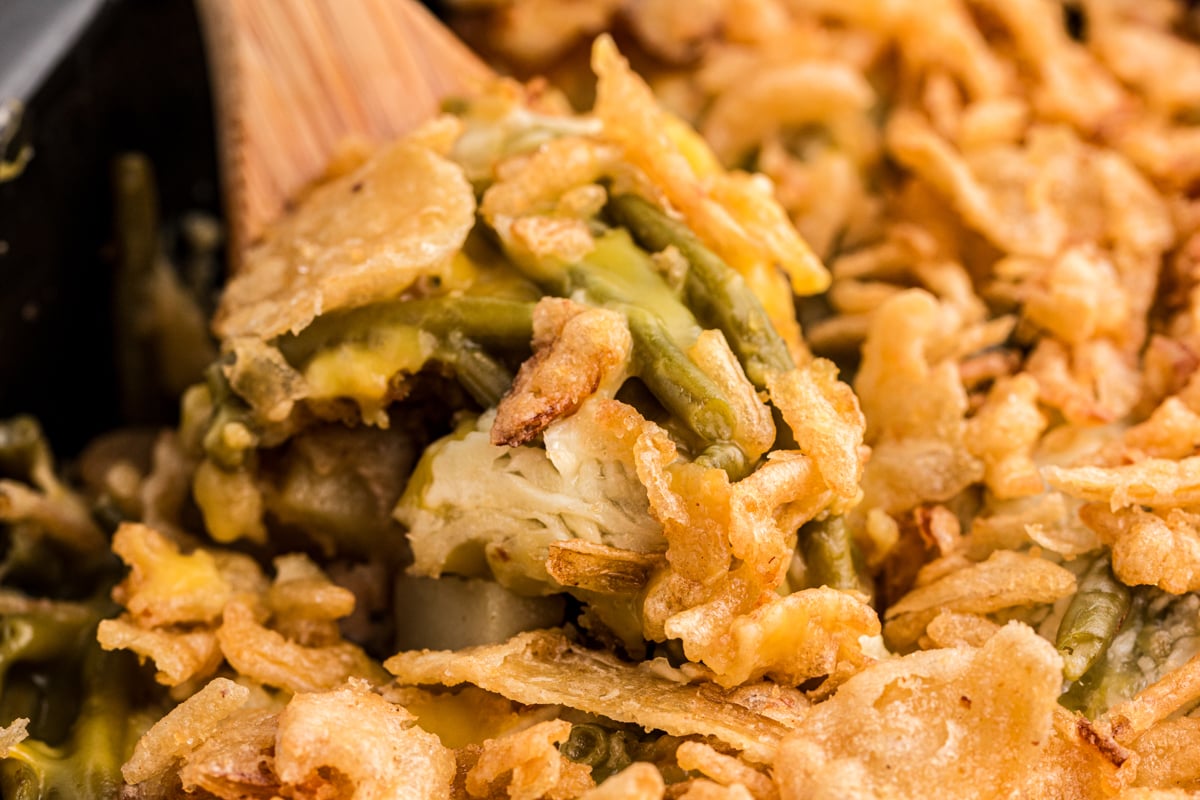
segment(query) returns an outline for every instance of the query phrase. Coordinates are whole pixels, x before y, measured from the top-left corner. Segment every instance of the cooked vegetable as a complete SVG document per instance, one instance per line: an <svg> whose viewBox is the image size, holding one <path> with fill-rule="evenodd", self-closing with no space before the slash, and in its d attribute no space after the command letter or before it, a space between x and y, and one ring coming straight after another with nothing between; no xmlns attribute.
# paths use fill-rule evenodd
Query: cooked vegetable
<svg viewBox="0 0 1200 800"><path fill-rule="evenodd" d="M824 520L807 523L798 533L806 568L806 583L810 586L825 586L846 591L862 591L864 587L855 555L856 546L842 517L834 515Z"/></svg>
<svg viewBox="0 0 1200 800"><path fill-rule="evenodd" d="M1094 559L1080 578L1078 591L1070 603L1060 623L1055 644L1064 661L1064 677L1070 681L1078 680L1104 655L1129 611L1131 599L1130 589L1117 581L1112 573L1110 560L1105 553Z"/></svg>
<svg viewBox="0 0 1200 800"><path fill-rule="evenodd" d="M621 225L627 227L642 246L653 252L660 252L670 247L676 248L688 262L684 285L687 305L704 325L720 329L726 336L753 384L761 390L766 387L766 374L771 371L785 371L795 366L785 343L769 319L762 305L741 276L704 245L683 223L671 219L649 202L633 194L620 194L611 198L607 209Z"/></svg>

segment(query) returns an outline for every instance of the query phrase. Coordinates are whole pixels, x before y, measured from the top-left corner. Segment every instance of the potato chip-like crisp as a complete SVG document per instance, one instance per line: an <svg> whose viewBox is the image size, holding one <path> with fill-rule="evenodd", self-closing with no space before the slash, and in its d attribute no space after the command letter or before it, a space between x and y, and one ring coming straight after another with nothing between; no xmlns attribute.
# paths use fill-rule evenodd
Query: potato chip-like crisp
<svg viewBox="0 0 1200 800"><path fill-rule="evenodd" d="M514 731L484 742L478 759L466 775L466 789L474 797L493 797L502 785L507 796L516 800L565 800L578 796L594 787L589 767L566 760L557 746L567 740L572 726L563 719L543 722L523 730Z"/></svg>
<svg viewBox="0 0 1200 800"><path fill-rule="evenodd" d="M448 800L454 772L453 754L441 745L436 736L418 728L412 715L370 691L363 681L350 681L345 687L325 693L297 694L280 714L275 747L275 768L283 784L290 784L293 793L318 797L335 795L361 800L419 799Z"/></svg>
<svg viewBox="0 0 1200 800"><path fill-rule="evenodd" d="M1093 502L1107 502L1113 511L1136 505L1167 509L1200 504L1200 457L1188 457L1177 461L1150 457L1133 464L1106 468L1086 467L1067 468L1050 466L1043 469L1043 475L1049 484L1069 495Z"/></svg>
<svg viewBox="0 0 1200 800"><path fill-rule="evenodd" d="M1077 581L1071 572L1042 558L1005 550L994 552L986 561L952 572L936 581L914 589L886 611L885 637L901 649L914 642L932 620L942 611L968 612L985 614L1016 606L1051 603L1075 591Z"/></svg>
<svg viewBox="0 0 1200 800"><path fill-rule="evenodd" d="M782 800L816 797L926 797L931 785L955 797L1001 796L1015 789L1048 740L1060 681L1060 661L1050 645L1022 624L1009 623L978 649L952 648L923 652L876 664L843 684L832 698L814 707L807 718L784 741L774 763Z"/></svg>
<svg viewBox="0 0 1200 800"><path fill-rule="evenodd" d="M128 783L141 783L170 767L175 759L182 757L212 734L216 725L245 704L251 694L249 689L225 678L216 678L161 719L139 739L132 756L122 768L122 774Z"/></svg>
<svg viewBox="0 0 1200 800"><path fill-rule="evenodd" d="M557 704L676 735L702 734L715 737L744 752L748 758L763 763L769 760L779 739L788 727L770 716L737 703L715 686L680 684L620 661L605 653L589 651L572 644L559 632L542 631L522 634L501 645L478 647L456 652L420 651L399 653L386 661L384 666L403 683L452 685L467 682L525 704Z"/></svg>
<svg viewBox="0 0 1200 800"><path fill-rule="evenodd" d="M381 150L356 171L315 189L299 210L267 233L264 241L246 253L245 263L228 285L213 325L221 337L251 336L266 340L287 332L299 332L320 314L396 297L422 276L438 275L462 245L475 217L474 195L460 168L421 144L402 140Z"/></svg>
<svg viewBox="0 0 1200 800"><path fill-rule="evenodd" d="M312 692L331 689L351 678L361 678L378 685L384 681L385 675L380 668L360 647L348 642L338 642L322 646L308 647L287 639L281 634L263 626L255 620L251 609L239 602L233 602L225 608L221 626L217 629L216 636L226 660L239 672L267 685L283 688L293 692Z"/></svg>
<svg viewBox="0 0 1200 800"><path fill-rule="evenodd" d="M661 800L665 786L660 771L646 762L636 762L624 770L605 781L595 788L581 795L580 800Z"/></svg>

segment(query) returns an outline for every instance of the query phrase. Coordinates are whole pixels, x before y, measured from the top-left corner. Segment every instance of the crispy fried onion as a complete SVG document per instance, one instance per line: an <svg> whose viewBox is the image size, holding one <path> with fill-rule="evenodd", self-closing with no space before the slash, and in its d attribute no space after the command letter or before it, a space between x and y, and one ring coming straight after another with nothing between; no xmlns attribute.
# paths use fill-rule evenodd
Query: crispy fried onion
<svg viewBox="0 0 1200 800"><path fill-rule="evenodd" d="M506 252L535 272L543 261L559 266L579 261L593 249L594 242L586 221L602 209L608 193L596 182L616 169L620 153L616 147L585 137L567 136L548 141L532 153L513 156L497 165L497 181L484 194L480 211L504 243Z"/></svg>
<svg viewBox="0 0 1200 800"><path fill-rule="evenodd" d="M917 653L876 664L847 681L831 699L815 707L782 744L773 765L783 800L823 797L869 797L926 798L930 786L955 797L1004 796L1017 787L1050 739L1053 713L1061 686L1061 662L1052 646L1024 625L1010 622L980 648L951 648Z"/></svg>
<svg viewBox="0 0 1200 800"><path fill-rule="evenodd" d="M1112 511L1135 506L1144 506L1156 509L1169 509L1200 505L1200 455L1176 460L1148 458L1133 464L1110 467L1097 467L1085 466L1070 468L1051 466L1043 467L1042 474L1050 485L1070 496L1093 502L1107 503Z"/></svg>
<svg viewBox="0 0 1200 800"><path fill-rule="evenodd" d="M417 727L413 715L370 691L366 682L351 680L345 687L328 692L296 694L280 714L276 738L275 767L282 784L301 797L343 796L358 800L448 798L455 768L453 754L441 745L436 736Z"/></svg>
<svg viewBox="0 0 1200 800"><path fill-rule="evenodd" d="M105 649L128 649L156 663L158 682L174 687L212 676L225 661L246 677L294 692L334 688L351 676L382 682L387 676L358 646L342 640L336 621L354 611L354 594L336 585L306 556L295 554L276 559L276 578L270 584L255 562L245 555L214 549L197 548L187 554L155 530L137 523L124 523L114 536L113 549L131 568L130 574L114 590L114 598L128 609L119 618L100 622L96 638Z"/></svg>
<svg viewBox="0 0 1200 800"><path fill-rule="evenodd" d="M148 780L171 767L176 761L212 735L217 725L244 705L250 697L251 690L226 678L216 678L159 720L138 740L131 758L121 769L127 783L134 784Z"/></svg>
<svg viewBox="0 0 1200 800"><path fill-rule="evenodd" d="M474 193L459 167L417 141L403 139L380 150L359 169L314 190L296 212L289 215L267 233L264 241L246 254L243 266L227 285L213 324L221 338L243 336L270 339L288 331L299 332L319 314L396 297L423 275L442 275L476 219Z"/></svg>
<svg viewBox="0 0 1200 800"><path fill-rule="evenodd" d="M945 611L987 614L1010 608L1052 603L1076 590L1076 580L1071 572L1043 558L1007 550L1001 550L993 553L986 561L958 569L932 582L914 589L886 611L885 637L893 646L902 649L912 645L936 616Z"/></svg>
<svg viewBox="0 0 1200 800"><path fill-rule="evenodd" d="M966 435L969 449L984 463L984 480L989 490L998 498L1005 499L1039 494L1043 489L1043 482L1031 455L1048 422L1037 406L1038 388L1037 381L1025 373L997 381L989 392L985 403L968 423Z"/></svg>
<svg viewBox="0 0 1200 800"><path fill-rule="evenodd" d="M612 393L624 378L632 343L628 328L622 316L614 311L583 306L566 299L544 297L533 310L533 356L523 363L510 389L498 406L490 436L493 444L515 446L528 443L555 420L573 414L585 399L604 387Z"/></svg>
<svg viewBox="0 0 1200 800"><path fill-rule="evenodd" d="M801 347L790 297L791 291L807 295L827 287L829 274L771 197L770 189L744 175L711 170L716 161L706 145L673 115L661 109L646 83L632 71L607 35L596 39L591 62L598 79L595 113L604 124L604 136L622 146L625 158L644 173L711 248L744 277L762 301L773 323L794 346Z"/></svg>
<svg viewBox="0 0 1200 800"><path fill-rule="evenodd" d="M1137 507L1114 510L1101 504L1092 503L1080 509L1080 518L1111 548L1113 570L1117 577L1127 585L1149 584L1174 594L1200 590L1200 514L1185 509L1171 508L1156 512Z"/></svg>
<svg viewBox="0 0 1200 800"><path fill-rule="evenodd" d="M1200 655L1196 655L1180 667L1168 673L1133 697L1115 705L1097 720L1095 727L1099 732L1111 735L1116 742L1128 746L1163 721L1182 709L1193 706L1200 697Z"/></svg>
<svg viewBox="0 0 1200 800"><path fill-rule="evenodd" d="M124 778L131 785L153 780L180 764L179 779L185 792L200 789L222 798L289 796L298 798L343 797L361 800L449 798L456 765L452 751L442 746L435 735L418 728L411 713L372 692L366 682L355 680L328 692L295 694L282 709L263 704L249 688L219 677L162 718L138 741L132 757L122 768Z"/></svg>
<svg viewBox="0 0 1200 800"><path fill-rule="evenodd" d="M594 787L590 767L570 761L560 753L558 746L569 737L572 725L560 719L539 723L531 727L509 732L497 738L484 741L477 760L467 773L465 779L466 790L472 797L487 798L498 796L502 790L513 800L569 800Z"/></svg>
<svg viewBox="0 0 1200 800"><path fill-rule="evenodd" d="M767 763L788 726L775 717L791 718L806 703L793 693L755 694L750 702L744 690L724 691L711 684L681 684L645 668L625 663L606 653L590 651L570 642L560 631L537 631L518 635L504 644L477 647L459 651L410 651L397 654L384 663L401 684L453 686L467 682L525 704L556 704L680 736L697 734L714 737L739 750L756 762ZM770 710L771 703L783 704L783 712Z"/></svg>
<svg viewBox="0 0 1200 800"><path fill-rule="evenodd" d="M734 757L719 752L709 745L694 741L685 741L676 749L676 759L679 766L685 770L699 772L722 786L731 787L744 787L750 795L761 800L777 800L778 792L770 778L766 775Z"/></svg>
<svg viewBox="0 0 1200 800"><path fill-rule="evenodd" d="M1168 789L1176 787L1193 791L1200 789L1200 761L1194 756L1200 747L1200 717L1182 717L1157 724L1133 742L1132 748L1138 755L1137 773L1133 782L1134 786Z"/></svg>
<svg viewBox="0 0 1200 800"><path fill-rule="evenodd" d="M16 718L8 725L0 728L0 757L5 757L8 753L9 749L24 740L28 736L27 727L30 721L28 718Z"/></svg>
<svg viewBox="0 0 1200 800"><path fill-rule="evenodd" d="M837 378L837 368L833 363L822 359L815 359L804 367L768 376L768 389L772 403L779 408L802 452L811 457L825 482L844 501L852 502L858 499L863 469L862 445L866 422L854 392Z"/></svg>
<svg viewBox="0 0 1200 800"><path fill-rule="evenodd" d="M985 476L984 464L971 453L966 442L967 397L955 365L951 360L931 361L928 351L937 346L938 336L945 336L943 308L928 292L911 289L888 300L873 316L855 386L867 423L866 439L873 449L863 479L864 507L879 507L890 513L907 510L923 502L943 502Z"/></svg>
<svg viewBox="0 0 1200 800"><path fill-rule="evenodd" d="M831 590L810 590L781 598L772 591L783 581L795 543L795 530L830 504L832 493L810 458L795 451L775 451L753 474L732 484L723 470L675 460L675 446L661 433L638 439L638 476L646 488L651 515L661 523L667 542L667 568L650 580L643 605L643 623L647 639L681 638L687 656L713 669L717 683L730 686L769 675L789 684L859 668L867 662L857 637L877 633L877 617L861 598Z"/></svg>

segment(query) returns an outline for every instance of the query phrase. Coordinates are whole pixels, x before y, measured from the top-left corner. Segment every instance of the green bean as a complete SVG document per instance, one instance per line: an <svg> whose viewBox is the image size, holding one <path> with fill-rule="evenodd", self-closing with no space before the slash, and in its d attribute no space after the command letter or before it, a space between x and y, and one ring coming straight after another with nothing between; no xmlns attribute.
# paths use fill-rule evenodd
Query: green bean
<svg viewBox="0 0 1200 800"><path fill-rule="evenodd" d="M486 352L476 343L457 331L452 331L440 342L434 356L452 367L459 382L468 393L484 408L495 406L508 390L514 379L510 371Z"/></svg>
<svg viewBox="0 0 1200 800"><path fill-rule="evenodd" d="M258 446L260 427L252 411L242 398L233 391L219 363L213 363L205 373L206 381L213 400L213 411L203 437L203 447L206 455L221 468L230 471L244 468L249 460L251 452ZM229 431L237 429L239 436L230 436Z"/></svg>
<svg viewBox="0 0 1200 800"><path fill-rule="evenodd" d="M588 723L580 723L572 726L568 739L560 745L559 749L563 756L574 762L583 764L595 768L605 763L609 755L608 738L608 732L600 726Z"/></svg>
<svg viewBox="0 0 1200 800"><path fill-rule="evenodd" d="M1108 555L1102 555L1096 558L1080 578L1078 591L1068 607L1061 621L1056 638L1056 646L1064 661L1064 677L1074 682L1084 675L1106 651L1130 609L1130 590L1114 577Z"/></svg>
<svg viewBox="0 0 1200 800"><path fill-rule="evenodd" d="M636 373L665 407L699 437L709 443L730 443L735 431L736 421L732 410L716 383L693 362L668 335L661 321L650 312L635 306L625 307L634 350L634 365Z"/></svg>
<svg viewBox="0 0 1200 800"><path fill-rule="evenodd" d="M827 586L838 590L864 590L855 561L854 543L842 516L833 516L823 520L810 522L802 527L799 536L807 571L807 584L814 587Z"/></svg>
<svg viewBox="0 0 1200 800"><path fill-rule="evenodd" d="M595 251L578 263L566 266L561 276L552 283L541 277L541 288L551 293L567 295L586 303L612 308L625 316L633 342L632 369L664 408L700 440L698 462L725 470L735 480L745 475L752 466L736 439L737 418L721 387L690 358L684 349L701 331L692 313L683 305L654 268L650 258L622 231L612 231L597 239Z"/></svg>
<svg viewBox="0 0 1200 800"><path fill-rule="evenodd" d="M706 467L722 469L729 475L732 480L737 480L749 474L752 466L745 452L735 442L716 442L704 448L695 459L696 463Z"/></svg>
<svg viewBox="0 0 1200 800"><path fill-rule="evenodd" d="M771 323L761 302L745 282L744 278L704 245L685 225L669 218L651 203L635 195L623 194L612 197L607 209L618 223L628 228L643 247L655 252L674 246L689 263L684 289L687 304L703 324L721 330L741 362L748 378L759 389L765 388L767 373L792 369L794 363L783 339Z"/></svg>
<svg viewBox="0 0 1200 800"><path fill-rule="evenodd" d="M276 343L289 362L299 368L319 350L334 343L366 338L373 328L391 325L405 325L417 327L432 334L440 340L455 332L482 346L514 350L527 349L532 336L532 303L506 299L472 295L460 296L445 295L411 300L387 302L320 316L300 334L281 336Z"/></svg>
<svg viewBox="0 0 1200 800"><path fill-rule="evenodd" d="M585 262L567 268L568 283L575 292L583 292L590 301L606 305L622 312L626 318L633 344L633 370L665 409L703 441L704 445L698 462L725 469L734 480L744 476L750 466L743 450L735 443L736 418L720 387L690 359L673 337L659 314L640 305L620 283L597 266Z"/></svg>

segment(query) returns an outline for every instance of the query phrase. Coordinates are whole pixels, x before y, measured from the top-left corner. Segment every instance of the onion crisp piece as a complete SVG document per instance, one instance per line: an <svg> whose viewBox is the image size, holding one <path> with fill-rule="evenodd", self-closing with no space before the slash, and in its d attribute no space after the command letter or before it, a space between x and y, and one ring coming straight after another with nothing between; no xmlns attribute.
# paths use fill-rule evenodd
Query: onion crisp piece
<svg viewBox="0 0 1200 800"><path fill-rule="evenodd" d="M932 788L948 797L999 797L1015 789L1050 739L1053 713L1061 686L1061 661L1051 645L1021 623L1009 623L981 648L952 648L921 652L878 663L845 682L832 698L816 706L783 743L773 766L783 800L822 797L926 798Z"/></svg>
<svg viewBox="0 0 1200 800"><path fill-rule="evenodd" d="M1162 515L1135 508L1113 511L1098 502L1083 506L1078 515L1111 548L1113 570L1117 577L1126 585L1153 585L1174 594L1200 590L1200 515L1177 508L1167 509Z"/></svg>
<svg viewBox="0 0 1200 800"><path fill-rule="evenodd" d="M467 682L525 704L557 704L679 736L710 735L744 752L751 760L767 763L788 727L765 713L733 702L736 695L723 692L715 686L680 684L619 660L607 653L590 651L573 644L559 631L534 631L518 635L504 644L471 648L460 651L406 651L393 656L383 665L402 683L453 686Z"/></svg>
<svg viewBox="0 0 1200 800"><path fill-rule="evenodd" d="M636 762L581 796L580 800L660 800L663 796L665 785L661 774L657 768L647 762Z"/></svg>
<svg viewBox="0 0 1200 800"><path fill-rule="evenodd" d="M587 307L564 298L542 298L533 311L533 356L522 364L511 388L499 404L490 434L492 444L515 446L530 442L555 420L571 415L615 372L624 372L632 346L632 339L623 317L613 310Z"/></svg>
<svg viewBox="0 0 1200 800"><path fill-rule="evenodd" d="M1076 579L1071 572L1045 559L1008 550L1001 550L993 553L986 561L959 569L931 583L912 590L886 612L885 638L894 646L903 647L913 644L933 619L943 611L985 614L1012 607L1052 602L1075 591Z"/></svg>
<svg viewBox="0 0 1200 800"><path fill-rule="evenodd" d="M778 792L769 777L734 757L719 752L709 745L693 741L685 741L676 749L676 759L679 766L686 771L696 771L725 786L742 785L749 790L753 797L765 800L777 800Z"/></svg>
<svg viewBox="0 0 1200 800"><path fill-rule="evenodd" d="M248 607L240 602L233 602L226 607L222 624L217 630L217 638L226 659L238 672L270 686L274 686L297 692L332 689L352 677L365 678L376 684L384 683L386 676L377 664L358 646L344 641L318 647L307 647L259 624Z"/></svg>
<svg viewBox="0 0 1200 800"><path fill-rule="evenodd" d="M448 800L455 769L454 755L434 735L418 728L413 715L372 692L365 682L352 680L345 686L332 692L296 694L280 714L274 765L282 783L293 787L292 797L344 797L353 800Z"/></svg>
<svg viewBox="0 0 1200 800"><path fill-rule="evenodd" d="M856 397L850 387L837 380L837 368L833 363L822 359L816 359L803 367L783 373L768 375L767 383L772 402L780 409L802 452L811 457L828 486L844 500L854 500L858 495L863 468L862 446L866 422Z"/></svg>
<svg viewBox="0 0 1200 800"><path fill-rule="evenodd" d="M259 797L270 798L278 795L280 788L274 769L274 752L278 721L277 709L271 708L256 708L251 702L221 721L220 730L184 757L184 763L179 772L180 782L186 793L198 788L228 800Z"/></svg>
<svg viewBox="0 0 1200 800"><path fill-rule="evenodd" d="M150 658L157 668L156 681L167 686L178 686L186 682L211 676L221 664L222 656L214 632L206 628L175 630L140 627L132 622L127 614L119 618L102 620L97 628L97 640L104 650L129 649L142 658Z"/></svg>
<svg viewBox="0 0 1200 800"><path fill-rule="evenodd" d="M504 788L508 797L514 800L565 800L577 796L594 787L590 767L565 759L557 746L568 739L572 725L562 719L547 721L485 741L476 762L466 775L465 782L468 793L474 797L494 797L499 795L499 789Z"/></svg>
<svg viewBox="0 0 1200 800"><path fill-rule="evenodd" d="M1164 508L1200 505L1200 456L1193 456L1176 461L1156 458L1149 458L1134 464L1107 468L1086 466L1071 468L1050 466L1043 468L1042 472L1049 485L1069 495L1093 502L1108 502L1113 511L1135 505Z"/></svg>
<svg viewBox="0 0 1200 800"><path fill-rule="evenodd" d="M416 141L403 139L382 149L356 171L316 188L294 214L289 215L267 233L264 241L246 253L244 265L227 285L212 326L222 338L249 336L265 339L304 329L320 314L396 297L423 275L438 274L460 248L475 220L474 194L460 167Z"/></svg>
<svg viewBox="0 0 1200 800"><path fill-rule="evenodd" d="M1163 722L1153 727L1136 740L1132 747L1139 757L1134 785L1161 789L1178 788L1193 791L1200 790L1200 760L1195 756L1200 750L1200 717L1183 717Z"/></svg>
<svg viewBox="0 0 1200 800"><path fill-rule="evenodd" d="M138 783L149 779L171 767L175 760L185 755L211 736L219 722L244 705L252 693L249 689L225 678L217 678L155 723L137 742L132 756L122 768L122 774L128 784Z"/></svg>

